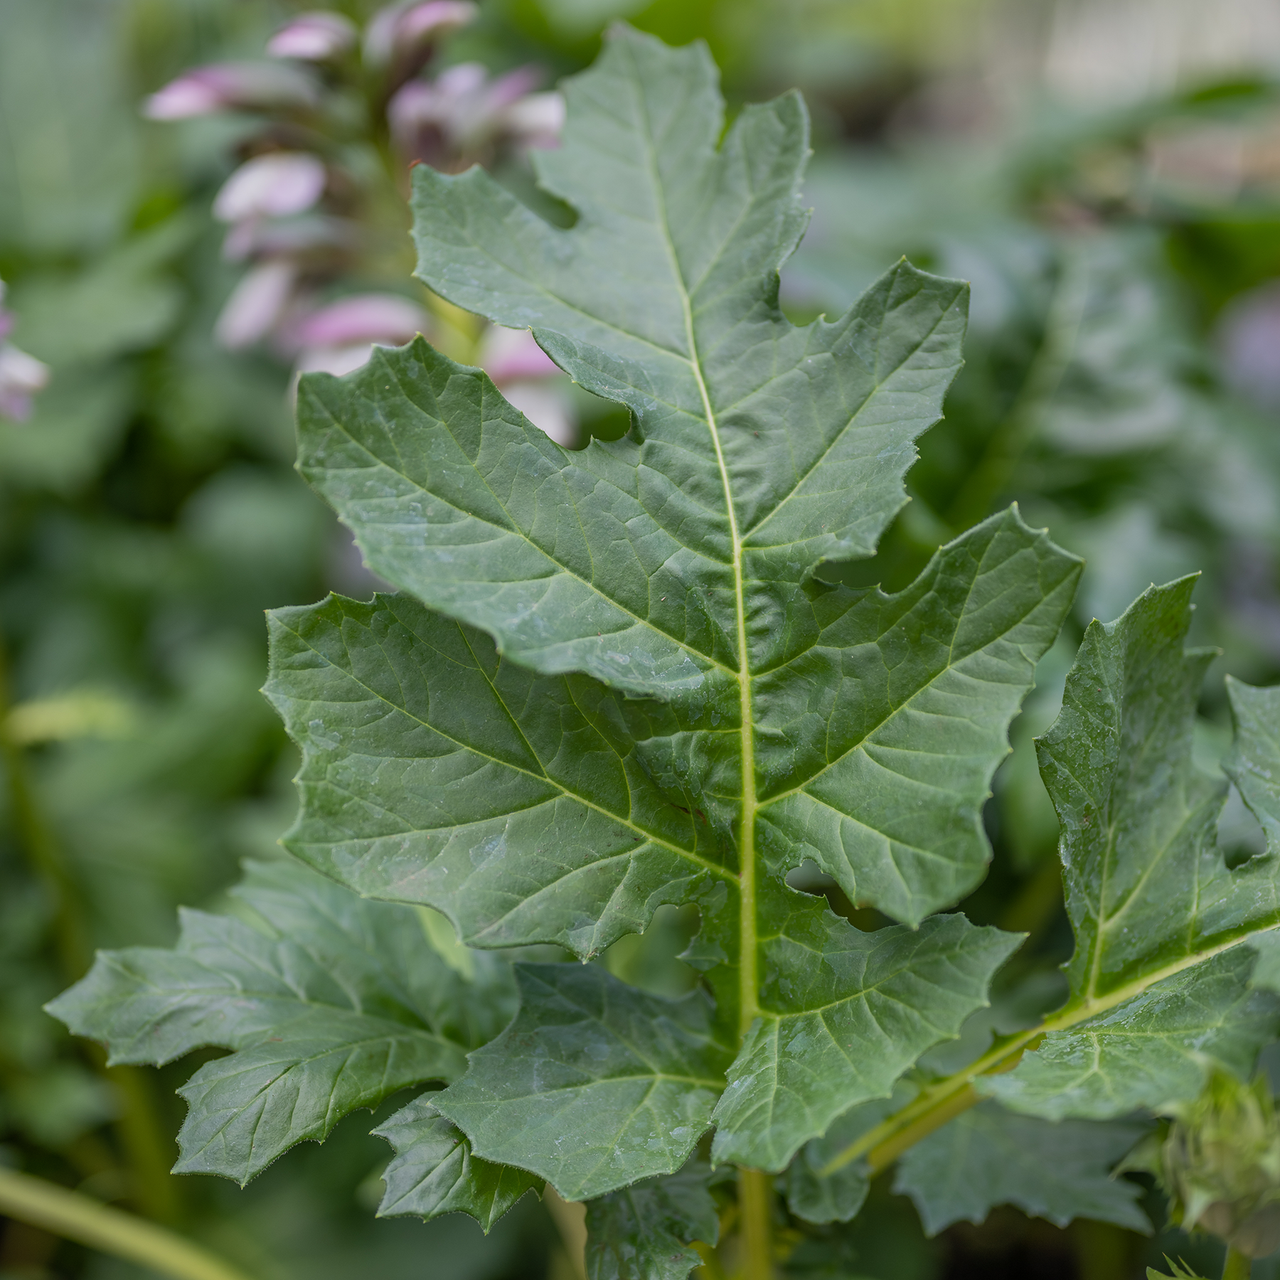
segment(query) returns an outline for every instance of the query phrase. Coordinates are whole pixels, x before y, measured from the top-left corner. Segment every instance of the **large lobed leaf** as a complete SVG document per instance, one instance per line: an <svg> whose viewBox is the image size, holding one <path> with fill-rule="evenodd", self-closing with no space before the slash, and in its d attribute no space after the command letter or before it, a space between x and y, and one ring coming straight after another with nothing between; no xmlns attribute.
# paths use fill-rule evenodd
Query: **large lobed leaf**
<svg viewBox="0 0 1280 1280"><path fill-rule="evenodd" d="M235 896L248 908L251 921L194 911L183 912L181 937L175 949L139 948L100 953L89 975L47 1007L75 1032L108 1043L111 1063L163 1063L207 1045L234 1051L201 1067L182 1091L190 1109L179 1135L179 1171L220 1173L244 1183L299 1140L324 1138L341 1117L358 1107L371 1107L402 1087L430 1080L449 1080L463 1073L466 1050L494 1033L514 1004L508 965L494 957L478 955L475 980L465 981L430 945L414 910L360 899L294 863L250 863Z"/></svg>
<svg viewBox="0 0 1280 1280"><path fill-rule="evenodd" d="M777 307L777 272L804 228L798 197L808 126L797 96L743 111L726 135L713 66L700 46L677 51L621 28L591 71L570 81L563 146L535 157L542 185L576 212L571 229L554 229L478 169L455 177L414 170L419 276L445 297L498 323L526 327L578 383L631 409L630 435L566 453L525 420L484 377L415 342L345 378L305 377L299 390L300 467L354 531L371 568L403 590L365 606L339 600L274 616L271 695L303 750L303 813L286 843L304 859L365 893L429 904L448 914L471 946L556 942L585 959L646 924L660 903L697 903L703 927L691 953L715 993L714 1063L659 1074L662 1106L635 1117L616 1096L613 1032L586 1035L577 976L525 974L520 1027L475 1056L470 1074L435 1100L486 1159L544 1172L564 1195L601 1194L643 1177L675 1173L715 1113L717 1158L775 1170L847 1108L887 1093L924 1050L956 1032L1015 941L953 917L914 926L976 885L990 856L980 814L1014 714L1069 604L1080 566L1009 510L944 547L906 592L853 591L821 581L823 562L867 554L904 499L902 477L959 364L966 289L899 264L842 318L794 327ZM904 923L869 936L782 882L806 858L830 873L852 901L874 905ZM534 1028L553 1075L510 1068L512 1052ZM621 1126L608 1159L597 1149L606 1112Z"/></svg>
<svg viewBox="0 0 1280 1280"><path fill-rule="evenodd" d="M1227 767L1268 832L1268 850L1231 870L1216 845L1216 826L1227 784L1200 772L1192 762L1192 732L1200 684L1213 651L1185 650L1193 577L1146 591L1115 624L1091 623L1067 683L1062 713L1040 745L1041 770L1060 817L1067 904L1076 937L1069 1004L1049 1021L1045 1039L1011 1073L984 1080L980 1087L1016 1110L1049 1118L1119 1116L1140 1107L1162 1110L1197 1096L1213 1064L1247 1075L1258 1050L1280 1027L1280 1000L1251 979L1259 956L1252 942L1268 946L1267 932L1280 923L1280 849L1276 845L1275 692L1228 684L1238 734Z"/></svg>

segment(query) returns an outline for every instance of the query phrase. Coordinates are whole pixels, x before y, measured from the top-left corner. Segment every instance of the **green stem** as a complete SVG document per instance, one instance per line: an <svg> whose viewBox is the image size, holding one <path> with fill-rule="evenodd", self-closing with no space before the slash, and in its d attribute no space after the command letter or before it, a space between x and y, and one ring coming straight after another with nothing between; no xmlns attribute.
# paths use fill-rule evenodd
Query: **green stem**
<svg viewBox="0 0 1280 1280"><path fill-rule="evenodd" d="M1222 1280L1248 1280L1252 1273L1252 1259L1232 1248L1228 1248L1222 1274Z"/></svg>
<svg viewBox="0 0 1280 1280"><path fill-rule="evenodd" d="M1068 1005L1037 1026L1011 1036L965 1068L924 1088L911 1102L844 1149L821 1169L820 1176L826 1177L863 1156L875 1173L897 1159L905 1150L982 1099L973 1084L977 1079L1011 1070L1025 1052L1034 1049L1044 1035L1068 1029L1107 1012L1144 993L1149 988L1248 941L1256 933L1275 927L1276 919L1267 919L1233 936L1188 955L1103 995Z"/></svg>
<svg viewBox="0 0 1280 1280"><path fill-rule="evenodd" d="M249 1280L247 1274L217 1256L166 1229L36 1177L0 1168L0 1213L84 1245L149 1268L175 1280Z"/></svg>
<svg viewBox="0 0 1280 1280"><path fill-rule="evenodd" d="M742 1248L741 1273L743 1280L773 1280L774 1274L772 1242L773 1180L768 1174L753 1169L739 1169L738 1178L740 1225L740 1240Z"/></svg>
<svg viewBox="0 0 1280 1280"><path fill-rule="evenodd" d="M43 882L55 904L54 943L65 979L70 982L82 977L93 961L91 938L82 896L53 828L41 810L24 750L6 731L11 702L6 651L0 641L0 754L7 776L12 817L18 839L34 872ZM172 1222L178 1217L178 1197L169 1170L171 1156L166 1149L166 1140L154 1111L149 1083L135 1067L108 1067L101 1046L89 1045L86 1050L96 1068L112 1083L123 1105L116 1127L134 1177L139 1204L151 1217Z"/></svg>

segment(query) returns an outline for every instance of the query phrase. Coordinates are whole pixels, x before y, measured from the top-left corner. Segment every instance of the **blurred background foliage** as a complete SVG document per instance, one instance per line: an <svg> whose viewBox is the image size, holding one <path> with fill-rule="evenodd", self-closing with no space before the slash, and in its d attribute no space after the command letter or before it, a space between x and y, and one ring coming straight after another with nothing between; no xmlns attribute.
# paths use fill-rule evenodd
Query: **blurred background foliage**
<svg viewBox="0 0 1280 1280"><path fill-rule="evenodd" d="M528 1199L486 1239L469 1219L373 1221L387 1149L357 1120L291 1155L248 1188L167 1175L180 1110L171 1089L187 1072L107 1071L90 1047L72 1042L39 1006L83 972L94 947L171 942L177 904L216 904L246 855L271 856L293 813L293 751L257 690L266 669L262 609L373 587L332 516L291 471L290 356L268 343L219 346L214 325L245 270L225 257L212 200L262 121L241 115L147 121L139 104L196 63L260 57L268 37L302 8L273 0L0 0L0 268L17 343L52 371L28 421L0 423L0 735L7 784L0 806L0 1160L180 1227L267 1280L363 1276L497 1280L575 1274L546 1210ZM534 64L547 85L592 60L604 25L619 16L674 43L706 38L721 64L731 104L800 86L815 118L811 233L783 276L783 301L798 321L841 308L898 256L974 283L968 361L910 479L912 499L874 561L849 567L848 581L901 586L939 543L1011 499L1089 562L1070 633L1045 660L988 813L997 859L969 914L1032 934L1006 993L1053 1001L1053 968L1070 949L1054 858L1055 818L1036 774L1030 739L1052 720L1075 642L1090 617L1112 618L1148 583L1202 570L1196 640L1222 648L1202 705L1201 765L1213 771L1229 734L1221 676L1268 684L1280 677L1280 12L1264 0L481 0L479 18L441 43L429 72L475 60L495 74ZM893 1280L1024 1277L1128 1280L1169 1252L1209 1271L1216 1246L1169 1231L1152 1240L1084 1221L1063 1231L1008 1209L926 1240L910 1205L881 1184L858 1221L795 1249L787 1274ZM384 191L365 218L381 230L337 287L397 292L429 313L432 337L450 353L476 359L482 334L410 284L406 211ZM0 1234L0 1277L130 1280L146 1274L10 1221ZM606 960L624 978L664 990L682 981L672 957L691 922L670 911L643 942L625 939ZM580 433L618 429L605 411L553 385ZM1234 796L1222 820L1242 857L1259 834ZM536 200L518 158L503 172ZM373 5L333 5L363 23Z"/></svg>

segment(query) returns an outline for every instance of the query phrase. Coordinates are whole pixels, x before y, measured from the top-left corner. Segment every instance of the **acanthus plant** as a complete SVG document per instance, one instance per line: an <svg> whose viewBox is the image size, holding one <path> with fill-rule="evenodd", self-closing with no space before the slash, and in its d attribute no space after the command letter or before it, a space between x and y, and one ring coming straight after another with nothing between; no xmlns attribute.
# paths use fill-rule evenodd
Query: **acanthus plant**
<svg viewBox="0 0 1280 1280"><path fill-rule="evenodd" d="M896 595L839 585L839 564L869 555L904 499L903 478L959 364L967 288L899 263L839 319L795 327L777 307L778 270L800 239L808 119L797 94L744 109L727 131L710 57L618 28L595 69L568 81L564 145L536 157L541 186L576 211L571 229L553 228L481 171L413 171L418 277L455 306L532 334L577 384L631 411L630 434L568 452L531 425L480 370L454 363L419 339L344 377L305 375L298 394L301 470L353 531L369 566L398 592L276 612L268 693L303 752L300 817L283 842L297 859L250 869L237 917L188 912L177 948L110 951L51 1011L123 1062L167 1062L201 1045L230 1049L188 1082L179 1168L248 1180L291 1146L409 1086L430 1086L377 1130L393 1144L382 1212L428 1216L461 1209L488 1227L523 1194L545 1184L587 1207L591 1277L681 1277L719 1246L718 1265L755 1279L774 1273L780 1214L794 1226L852 1220L874 1174L892 1164L931 1232L1009 1201L1063 1223L1080 1214L1145 1230L1136 1184L1106 1176L1151 1122L1196 1098L1215 1070L1245 1076L1280 1023L1270 930L1280 923L1280 692L1230 686L1238 734L1228 770L1268 834L1268 851L1229 871L1214 832L1227 785L1192 766L1190 733L1209 652L1184 649L1193 580L1150 589L1115 623L1090 625L1039 760L1060 817L1067 905L1077 942L1065 1005L1006 1025L987 1012L991 982L1023 936L971 924L955 907L983 878L990 854L981 813L1014 716L1069 607L1081 565L1009 508L941 548L913 585ZM582 962L648 927L659 907L693 904L700 926L683 956L699 980L682 999L638 989L597 964L523 959L516 949L551 944ZM893 923L862 930L813 892L815 865L844 903L874 908Z"/></svg>

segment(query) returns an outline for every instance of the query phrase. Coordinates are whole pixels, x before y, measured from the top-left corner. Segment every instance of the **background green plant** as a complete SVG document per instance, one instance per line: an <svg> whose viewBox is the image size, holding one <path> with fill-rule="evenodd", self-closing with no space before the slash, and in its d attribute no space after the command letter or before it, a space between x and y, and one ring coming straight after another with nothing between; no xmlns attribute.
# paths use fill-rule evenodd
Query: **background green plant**
<svg viewBox="0 0 1280 1280"><path fill-rule="evenodd" d="M292 757L257 689L265 670L261 608L316 599L326 587L368 593L330 517L292 473L285 370L263 356L227 356L208 336L235 273L219 261L208 205L228 166L233 127L212 122L176 130L138 121L138 99L197 60L254 54L286 9L226 3L11 3L0 13L0 115L9 145L0 155L0 261L23 346L51 364L55 378L29 425L0 424L0 606L12 703L3 860L0 1086L10 1162L178 1225L268 1275L416 1274L425 1255L457 1276L540 1274L557 1237L529 1202L484 1243L468 1221L371 1223L387 1148L355 1124L295 1153L243 1193L216 1182L165 1176L181 1111L168 1080L109 1075L38 1009L102 947L172 941L175 905L217 905L242 856L270 857L293 812ZM1230 189L1157 159L1207 129L1265 139L1277 106L1266 77L1236 77L1100 114L1043 111L1014 131L941 138L924 108L953 70L938 55L950 25L976 22L977 5L627 5L629 19L674 41L707 35L738 101L800 83L817 107L819 159L807 187L819 217L785 284L795 314L838 309L902 251L920 265L973 280L977 302L965 368L910 480L917 497L861 579L899 586L950 533L1016 496L1030 519L1091 560L1076 618L1112 617L1148 583L1203 568L1195 640L1225 648L1202 700L1197 749L1211 768L1225 745L1224 671L1264 685L1278 674L1274 410L1228 388L1217 339L1234 302L1277 274L1280 213L1265 165ZM875 1212L791 1260L796 1274L961 1275L965 1266L1047 1267L1072 1254L1088 1276L1129 1275L1168 1252L1210 1272L1216 1262L1180 1236L1152 1244L1084 1222L1064 1236L1009 1211L926 1242L908 1204L877 1183ZM988 814L998 853L992 877L965 907L974 920L1035 930L1032 967L1047 975L1068 950L1051 853L1055 830L1028 745L1051 718L1075 635L1048 656ZM557 74L589 61L604 14L598 5L497 3L448 57L481 56L497 70L536 57ZM11 1224L0 1257L14 1273L128 1275L121 1267ZM647 983L681 980L650 953L622 945L608 960L614 971ZM1234 806L1228 836L1246 849L1257 836Z"/></svg>

